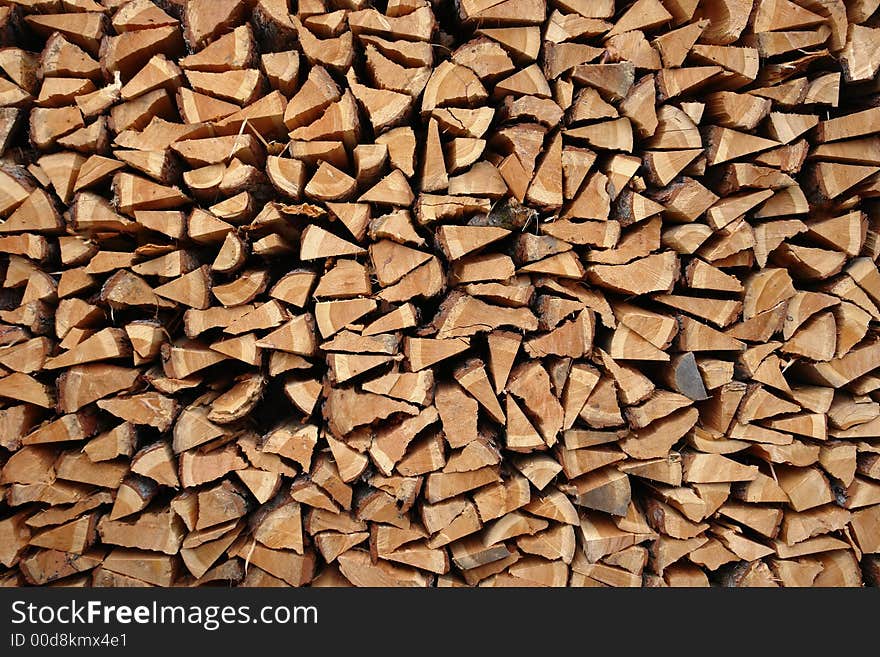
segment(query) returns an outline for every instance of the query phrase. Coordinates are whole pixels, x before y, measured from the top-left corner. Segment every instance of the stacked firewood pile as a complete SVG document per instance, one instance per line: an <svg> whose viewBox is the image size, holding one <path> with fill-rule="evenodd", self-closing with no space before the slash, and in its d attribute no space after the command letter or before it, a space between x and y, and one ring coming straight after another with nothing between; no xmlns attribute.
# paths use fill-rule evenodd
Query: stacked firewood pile
<svg viewBox="0 0 880 657"><path fill-rule="evenodd" d="M861 586L880 578L880 175L880 1L869 0L387 0L1 0L0 8L0 566L5 585L626 586Z"/></svg>

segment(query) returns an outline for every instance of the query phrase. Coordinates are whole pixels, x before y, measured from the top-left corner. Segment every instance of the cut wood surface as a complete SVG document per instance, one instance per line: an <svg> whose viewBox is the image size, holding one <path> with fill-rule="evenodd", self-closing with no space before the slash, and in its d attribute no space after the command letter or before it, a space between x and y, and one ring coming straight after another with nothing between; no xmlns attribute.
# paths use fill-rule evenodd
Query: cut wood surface
<svg viewBox="0 0 880 657"><path fill-rule="evenodd" d="M853 586L878 583L880 543L880 16L877 0L459 0L373 3L369 0L4 0L0 60L0 581L14 585L569 586Z"/></svg>

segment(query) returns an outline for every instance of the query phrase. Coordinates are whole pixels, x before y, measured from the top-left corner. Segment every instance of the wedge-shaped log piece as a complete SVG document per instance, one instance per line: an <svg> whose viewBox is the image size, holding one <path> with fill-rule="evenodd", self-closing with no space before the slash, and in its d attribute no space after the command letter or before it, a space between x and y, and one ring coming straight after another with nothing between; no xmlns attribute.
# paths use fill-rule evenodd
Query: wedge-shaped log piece
<svg viewBox="0 0 880 657"><path fill-rule="evenodd" d="M679 263L674 252L669 251L662 254L657 254L640 259L626 265L591 265L587 267L586 276L592 283L611 290L628 294L644 294L655 291L670 291L678 275Z"/></svg>

